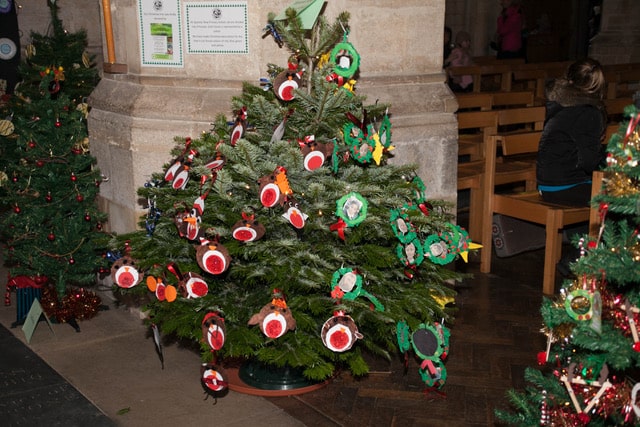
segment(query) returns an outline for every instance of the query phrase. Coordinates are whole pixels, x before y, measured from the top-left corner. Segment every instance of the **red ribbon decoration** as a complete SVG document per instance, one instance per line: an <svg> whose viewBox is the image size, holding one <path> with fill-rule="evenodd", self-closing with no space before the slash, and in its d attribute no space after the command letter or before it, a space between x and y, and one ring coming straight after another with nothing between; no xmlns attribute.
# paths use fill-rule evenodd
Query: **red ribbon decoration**
<svg viewBox="0 0 640 427"><path fill-rule="evenodd" d="M345 238L344 231L347 227L347 225L342 218L339 218L337 223L331 225L330 227L330 231L337 231L340 238L345 242Z"/></svg>

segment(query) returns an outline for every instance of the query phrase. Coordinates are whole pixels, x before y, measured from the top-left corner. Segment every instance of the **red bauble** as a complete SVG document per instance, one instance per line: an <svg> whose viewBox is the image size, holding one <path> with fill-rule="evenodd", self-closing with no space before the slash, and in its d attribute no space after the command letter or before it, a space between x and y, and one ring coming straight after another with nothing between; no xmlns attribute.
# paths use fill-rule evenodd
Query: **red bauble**
<svg viewBox="0 0 640 427"><path fill-rule="evenodd" d="M55 123L55 127L59 127L57 128L61 127L61 123L59 119L60 118L57 118Z"/></svg>
<svg viewBox="0 0 640 427"><path fill-rule="evenodd" d="M73 265L74 263L75 265L75 260L72 256L69 260L69 264Z"/></svg>
<svg viewBox="0 0 640 427"><path fill-rule="evenodd" d="M97 230L102 230L102 225L99 221L96 225Z"/></svg>
<svg viewBox="0 0 640 427"><path fill-rule="evenodd" d="M28 147L30 148L34 148L36 147L36 143L33 141L29 141L28 143Z"/></svg>
<svg viewBox="0 0 640 427"><path fill-rule="evenodd" d="M52 201L52 197L50 193L48 193L45 197L45 201L48 203L50 203Z"/></svg>
<svg viewBox="0 0 640 427"><path fill-rule="evenodd" d="M48 240L50 241L54 241L56 237L54 233L52 231L47 237Z"/></svg>
<svg viewBox="0 0 640 427"><path fill-rule="evenodd" d="M84 217L85 221L89 222L90 220L91 222L91 217L87 212Z"/></svg>
<svg viewBox="0 0 640 427"><path fill-rule="evenodd" d="M39 159L39 160L36 161L36 166L39 167L43 167L45 163L44 161Z"/></svg>
<svg viewBox="0 0 640 427"><path fill-rule="evenodd" d="M78 202L82 202L84 199L84 197L80 194L79 193L76 197L76 199Z"/></svg>
<svg viewBox="0 0 640 427"><path fill-rule="evenodd" d="M634 351L639 352L640 352L640 342L635 342L633 345L633 347Z"/></svg>
<svg viewBox="0 0 640 427"><path fill-rule="evenodd" d="M14 175L12 178L12 182L16 183L17 181L18 183L18 177Z"/></svg>
<svg viewBox="0 0 640 427"><path fill-rule="evenodd" d="M75 173L72 173L70 178L73 182L77 181L77 175L76 177Z"/></svg>
<svg viewBox="0 0 640 427"><path fill-rule="evenodd" d="M15 206L14 209L13 209L16 214L18 214L22 211L21 210L19 206Z"/></svg>

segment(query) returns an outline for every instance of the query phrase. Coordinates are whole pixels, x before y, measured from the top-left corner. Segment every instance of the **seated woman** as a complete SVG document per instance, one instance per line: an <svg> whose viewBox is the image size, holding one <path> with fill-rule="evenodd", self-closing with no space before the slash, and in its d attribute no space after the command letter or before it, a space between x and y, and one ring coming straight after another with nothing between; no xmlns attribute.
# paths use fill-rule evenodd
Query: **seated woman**
<svg viewBox="0 0 640 427"><path fill-rule="evenodd" d="M602 67L598 61L588 58L576 62L569 66L565 77L556 80L547 89L546 116L537 156L537 179L538 189L545 201L567 205L588 206L591 196L591 174L605 163L605 149L603 141L607 120L606 111L602 100L604 95L605 81Z"/></svg>

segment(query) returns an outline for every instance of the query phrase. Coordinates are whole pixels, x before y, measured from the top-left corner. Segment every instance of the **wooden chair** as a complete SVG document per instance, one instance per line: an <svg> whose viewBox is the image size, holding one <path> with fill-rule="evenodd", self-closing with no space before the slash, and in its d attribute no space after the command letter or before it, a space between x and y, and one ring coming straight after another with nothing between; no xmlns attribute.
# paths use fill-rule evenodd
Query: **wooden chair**
<svg viewBox="0 0 640 427"><path fill-rule="evenodd" d="M484 177L485 159L466 162L457 164L457 191L469 190L469 221L467 230L472 241L480 243L482 236L481 230L482 224L482 219L481 215L483 207L483 197L485 193L483 186L485 181Z"/></svg>
<svg viewBox="0 0 640 427"><path fill-rule="evenodd" d="M605 68L605 78L607 82L607 98L614 99L623 96L628 96L632 92L631 85L635 85L637 87L640 83L640 64L629 64L626 69L621 69L615 70L610 68L608 73Z"/></svg>
<svg viewBox="0 0 640 427"><path fill-rule="evenodd" d="M468 93L456 93L456 99L458 103L458 112L467 111L471 111L476 110L487 111L492 109L493 96L489 93L475 92Z"/></svg>
<svg viewBox="0 0 640 427"><path fill-rule="evenodd" d="M457 187L458 191L466 189L470 190L469 213L469 221L468 230L470 238L475 242L482 243L483 239L482 230L485 205L485 196L487 192L484 186L486 182L485 175L487 159L482 159L464 163L458 163L458 170ZM536 185L535 164L525 161L497 158L491 163L495 164L493 185L518 184L522 183L527 190L534 190ZM524 140L539 141L542 132L519 133L514 137Z"/></svg>
<svg viewBox="0 0 640 427"><path fill-rule="evenodd" d="M505 132L542 130L545 118L546 110L544 106L534 106L532 107L511 108L498 111L498 132Z"/></svg>
<svg viewBox="0 0 640 427"><path fill-rule="evenodd" d="M608 120L609 124L617 123L623 121L624 108L634 103L633 99L630 97L620 97L622 98L605 99L604 102L608 116Z"/></svg>
<svg viewBox="0 0 640 427"><path fill-rule="evenodd" d="M554 293L556 264L561 259L562 239L562 230L566 226L589 221L591 213L589 207L574 207L548 203L543 200L537 191L495 194L495 188L496 176L494 171L496 167L495 154L499 143L501 147L503 156L507 157L513 155L537 152L538 142L532 139L523 139L516 134L511 135L495 135L488 137L485 143L485 181L482 185L485 190L482 233L481 272L487 273L491 271L493 214L505 215L545 226L546 232L544 270L543 268L543 293L550 295ZM600 188L600 183L594 183L594 188Z"/></svg>
<svg viewBox="0 0 640 427"><path fill-rule="evenodd" d="M514 85L521 85L530 90L533 90L537 99L543 99L545 95L545 87L548 80L563 76L572 61L552 61L554 62L534 63L523 64L514 66L513 75Z"/></svg>
<svg viewBox="0 0 640 427"><path fill-rule="evenodd" d="M535 96L534 92L530 90L518 91L512 91L514 90L506 92L496 92L492 93L492 109L524 107L534 106Z"/></svg>
<svg viewBox="0 0 640 427"><path fill-rule="evenodd" d="M448 68L447 71L450 76L472 75L473 81L473 92L481 92L483 89L483 80L490 78L494 80L496 86L499 86L499 89L503 91L507 91L511 90L512 70L513 64L500 62L502 63L453 67Z"/></svg>
<svg viewBox="0 0 640 427"><path fill-rule="evenodd" d="M468 155L472 161L483 157L483 144L485 136L496 133L497 127L497 113L494 111L470 111L468 112L461 112L457 113L458 125L458 156ZM465 133L460 131L466 131L471 133Z"/></svg>

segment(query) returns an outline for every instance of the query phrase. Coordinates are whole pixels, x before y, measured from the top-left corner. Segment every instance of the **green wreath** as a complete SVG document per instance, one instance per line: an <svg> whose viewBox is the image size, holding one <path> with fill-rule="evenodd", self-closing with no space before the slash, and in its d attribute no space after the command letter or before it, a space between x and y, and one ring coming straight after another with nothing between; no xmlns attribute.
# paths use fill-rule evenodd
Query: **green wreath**
<svg viewBox="0 0 640 427"><path fill-rule="evenodd" d="M396 253L401 262L406 265L410 265L419 266L423 262L424 258L424 251L418 239L417 238L412 241L405 244L398 244L396 248ZM413 260L409 261L407 257L407 249L411 247L412 244L414 252L413 255Z"/></svg>
<svg viewBox="0 0 640 427"><path fill-rule="evenodd" d="M368 202L359 193L352 192L339 199L336 203L336 216L340 217L348 226L352 227L357 225L364 221L367 215Z"/></svg>
<svg viewBox="0 0 640 427"><path fill-rule="evenodd" d="M410 242L416 238L417 234L414 227L409 220L409 216L404 212L397 209L390 209L390 224L395 236L397 237L399 241L406 244Z"/></svg>
<svg viewBox="0 0 640 427"><path fill-rule="evenodd" d="M338 75L347 79L350 79L355 73L359 67L360 60L360 56L352 44L346 41L348 34L345 34L343 42L338 43L333 49L330 56L330 61L334 66L333 71ZM340 60L342 58L346 58L349 62L348 66L344 67Z"/></svg>

